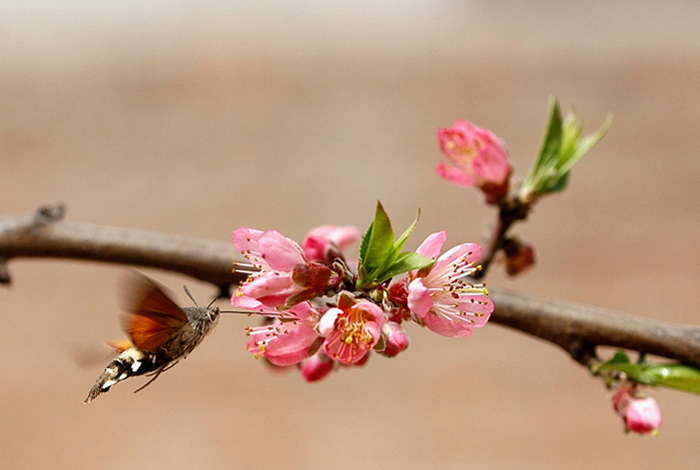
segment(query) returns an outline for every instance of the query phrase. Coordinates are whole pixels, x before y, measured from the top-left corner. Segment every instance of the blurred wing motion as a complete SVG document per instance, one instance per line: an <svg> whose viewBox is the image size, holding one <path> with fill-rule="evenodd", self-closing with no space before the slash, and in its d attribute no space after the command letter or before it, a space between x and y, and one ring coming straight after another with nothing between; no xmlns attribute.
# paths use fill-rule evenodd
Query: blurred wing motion
<svg viewBox="0 0 700 470"><path fill-rule="evenodd" d="M124 330L128 333L134 345L144 351L154 353L165 343L173 337L188 321L186 313L169 298L157 284L142 275L132 281L128 294L124 301L124 310L128 312L123 321Z"/></svg>
<svg viewBox="0 0 700 470"><path fill-rule="evenodd" d="M154 377L144 385L135 391L139 391L156 379L162 372L175 365L179 360L183 359L194 349L216 324L219 314L219 307L178 307L156 283L142 275L135 275L129 286L125 299L124 306L128 313L124 318L123 327L131 339L110 343L119 353L106 367L89 392L84 403L89 403L101 393L109 391L112 385L129 377L148 374Z"/></svg>

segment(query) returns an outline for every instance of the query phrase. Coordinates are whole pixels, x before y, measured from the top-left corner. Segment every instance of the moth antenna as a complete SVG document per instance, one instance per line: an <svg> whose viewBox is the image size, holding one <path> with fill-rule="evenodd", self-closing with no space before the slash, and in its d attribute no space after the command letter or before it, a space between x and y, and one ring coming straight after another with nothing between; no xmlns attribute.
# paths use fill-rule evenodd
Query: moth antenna
<svg viewBox="0 0 700 470"><path fill-rule="evenodd" d="M199 306L191 293L186 285L183 286L185 292L190 299L192 300L195 305L195 306L199 307Z"/></svg>
<svg viewBox="0 0 700 470"><path fill-rule="evenodd" d="M215 302L217 299L218 298L214 298L207 306L207 309L211 308L211 307Z"/></svg>

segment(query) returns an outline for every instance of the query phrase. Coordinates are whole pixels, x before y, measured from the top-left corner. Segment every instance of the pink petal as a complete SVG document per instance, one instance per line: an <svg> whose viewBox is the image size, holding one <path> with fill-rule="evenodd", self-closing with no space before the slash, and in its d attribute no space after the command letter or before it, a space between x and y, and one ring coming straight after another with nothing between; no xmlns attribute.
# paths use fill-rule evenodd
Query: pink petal
<svg viewBox="0 0 700 470"><path fill-rule="evenodd" d="M424 285L420 277L410 283L408 288L409 292L407 302L410 310L420 318L424 318L429 312L433 305L433 301L428 290Z"/></svg>
<svg viewBox="0 0 700 470"><path fill-rule="evenodd" d="M490 146L482 149L472 163L473 170L476 176L485 182L496 184L504 184L510 173L510 166L505 151L502 147Z"/></svg>
<svg viewBox="0 0 700 470"><path fill-rule="evenodd" d="M360 301L355 304L351 309L355 310L356 309L362 310L366 314L365 318L365 322L373 322L377 324L381 327L384 321L384 313L383 309L376 304L372 302L366 301ZM377 337L375 335L375 340Z"/></svg>
<svg viewBox="0 0 700 470"><path fill-rule="evenodd" d="M476 184L476 180L474 176L444 162L439 162L436 166L435 170L439 176L454 184L465 187L474 187Z"/></svg>
<svg viewBox="0 0 700 470"><path fill-rule="evenodd" d="M234 247L238 250L248 259L253 263L265 268L269 267L267 263L260 255L260 249L258 245L258 242L263 232L258 230L252 229L245 227L240 227L240 228L232 232L232 239Z"/></svg>
<svg viewBox="0 0 700 470"><path fill-rule="evenodd" d="M437 260L426 277L426 283L429 287L438 282L437 279L447 276L452 276L456 273L453 264L458 263L463 270L468 270L470 266L479 260L481 252L481 247L475 243L465 243L456 246L441 255ZM460 261L465 258L466 262Z"/></svg>
<svg viewBox="0 0 700 470"><path fill-rule="evenodd" d="M423 319L425 326L434 332L447 337L462 337L471 335L471 324L463 321L459 322L453 321L439 316L433 313L428 313Z"/></svg>
<svg viewBox="0 0 700 470"><path fill-rule="evenodd" d="M344 226L324 225L311 230L308 236L322 237L336 244L336 246L342 250L359 240L361 235L359 231L356 227L348 225L349 226Z"/></svg>
<svg viewBox="0 0 700 470"><path fill-rule="evenodd" d="M294 314L298 319L303 320L310 321L314 321L316 316L316 310L307 302L302 302L289 309L289 312Z"/></svg>
<svg viewBox="0 0 700 470"><path fill-rule="evenodd" d="M378 342L381 335L381 330L379 324L376 322L369 322L364 325L364 330L372 336L373 341L369 347L374 347Z"/></svg>
<svg viewBox="0 0 700 470"><path fill-rule="evenodd" d="M300 362L308 356L309 347L311 346L318 336L312 327L299 323L294 324L290 323L285 329L284 333L279 335L276 339L270 341L265 350L265 355L274 365L285 366L295 364Z"/></svg>
<svg viewBox="0 0 700 470"><path fill-rule="evenodd" d="M437 136L441 150L447 157L459 166L463 166L468 164L475 149L475 141L472 133L470 129L470 124L464 121L456 121L452 128L442 128L437 130Z"/></svg>
<svg viewBox="0 0 700 470"><path fill-rule="evenodd" d="M290 275L281 274L276 272L264 272L252 278L240 286L237 293L256 299L268 306L274 308L284 304L290 296L302 290L302 288L294 283Z"/></svg>
<svg viewBox="0 0 700 470"><path fill-rule="evenodd" d="M662 422L661 411L655 399L650 397L635 400L628 406L626 417L626 424L630 431L640 433L646 433L660 429Z"/></svg>
<svg viewBox="0 0 700 470"><path fill-rule="evenodd" d="M454 162L456 162L455 153L455 145L454 141L452 137L452 132L448 129L437 129L437 135L438 139L440 148L444 155Z"/></svg>
<svg viewBox="0 0 700 470"><path fill-rule="evenodd" d="M245 295L240 295L234 294L231 299L231 303L233 307L249 310L256 310L261 311L267 307L256 299Z"/></svg>
<svg viewBox="0 0 700 470"><path fill-rule="evenodd" d="M327 238L319 236L309 235L305 239L302 244L302 248L306 258L310 261L323 262L325 261L325 255L330 246L330 242Z"/></svg>
<svg viewBox="0 0 700 470"><path fill-rule="evenodd" d="M446 234L445 230L440 232L436 232L428 236L421 244L416 250L416 254L417 253L428 258L435 258L439 255L446 240Z"/></svg>
<svg viewBox="0 0 700 470"><path fill-rule="evenodd" d="M343 364L352 364L361 360L365 357L367 350L348 347L341 342L343 341L330 342L326 341L323 346L323 350L325 354L334 360Z"/></svg>
<svg viewBox="0 0 700 470"><path fill-rule="evenodd" d="M494 305L490 298L483 296L469 296L465 295L457 300L455 310L469 313L466 315L459 315L472 321L469 324L471 328L478 328L484 326L488 321L494 309Z"/></svg>
<svg viewBox="0 0 700 470"><path fill-rule="evenodd" d="M463 243L450 249L439 257L433 268L433 271L444 269L452 269L446 267L448 266L464 257L467 264L471 264L475 263L480 259L481 251L481 247L476 243Z"/></svg>
<svg viewBox="0 0 700 470"><path fill-rule="evenodd" d="M260 249L262 255L272 269L285 272L291 272L297 264L302 264L306 262L303 256L301 248L293 241L283 236L278 231L270 230L263 233L258 242Z"/></svg>
<svg viewBox="0 0 700 470"><path fill-rule="evenodd" d="M486 296L470 296L463 293L455 305L455 299L446 294L442 298L436 301L433 309L422 318L426 326L433 331L442 335L450 337L456 337L467 336L471 334L471 329L484 326L488 321L493 310L493 303Z"/></svg>
<svg viewBox="0 0 700 470"><path fill-rule="evenodd" d="M338 308L331 308L323 314L319 322L318 327L319 332L322 336L327 337L331 335L334 331L335 327L335 323L338 316L344 312Z"/></svg>
<svg viewBox="0 0 700 470"><path fill-rule="evenodd" d="M241 251L253 250L258 251L257 243L263 232L259 230L251 229L244 227L240 227L240 228L232 232L232 238L234 246Z"/></svg>

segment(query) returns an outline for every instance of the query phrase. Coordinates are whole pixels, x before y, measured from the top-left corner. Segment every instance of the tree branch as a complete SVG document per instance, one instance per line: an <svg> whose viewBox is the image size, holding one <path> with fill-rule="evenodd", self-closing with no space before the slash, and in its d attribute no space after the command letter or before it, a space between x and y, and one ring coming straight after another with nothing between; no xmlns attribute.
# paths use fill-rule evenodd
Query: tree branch
<svg viewBox="0 0 700 470"><path fill-rule="evenodd" d="M490 293L496 309L491 321L516 329L559 345L572 355L574 359L587 365L591 346L610 346L633 350L690 363L696 366L700 365L700 327L689 325L674 324L630 315L600 308L565 302L539 299L510 291L495 290Z"/></svg>
<svg viewBox="0 0 700 470"><path fill-rule="evenodd" d="M232 272L235 250L231 244L216 241L123 228L62 221L63 210L60 206L40 208L35 214L0 217L0 265L0 275L3 271L7 274L0 277L0 282L8 284L11 280L5 263L13 258L34 257L77 259L156 268L179 273L222 287L240 283L246 275Z"/></svg>
<svg viewBox="0 0 700 470"><path fill-rule="evenodd" d="M238 257L230 243L123 228L62 221L64 211L62 206L42 207L35 214L0 217L0 282L10 283L10 276L6 263L14 258L39 257L87 260L156 268L179 273L216 285L225 293L229 286L238 284L245 278L244 274L232 272L233 260ZM492 290L491 295L496 308L491 321L535 336L560 346L579 362L589 366L596 346L611 346L643 352L700 366L700 327L667 323L589 306L539 299L510 291Z"/></svg>

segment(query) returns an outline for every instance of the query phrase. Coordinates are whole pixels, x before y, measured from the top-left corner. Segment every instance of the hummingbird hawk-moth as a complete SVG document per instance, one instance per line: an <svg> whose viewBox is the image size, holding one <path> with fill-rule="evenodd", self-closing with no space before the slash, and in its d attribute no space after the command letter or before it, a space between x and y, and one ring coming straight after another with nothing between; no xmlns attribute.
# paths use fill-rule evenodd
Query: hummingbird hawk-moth
<svg viewBox="0 0 700 470"><path fill-rule="evenodd" d="M186 286L185 291L195 304L195 307L178 307L157 283L142 275L135 275L124 300L124 309L127 313L123 320L123 327L130 339L110 344L120 352L107 366L92 387L84 403L89 403L99 395L110 390L113 385L130 377L144 375L152 377L147 383L136 390L138 392L150 384L163 372L171 368L195 349L217 323L221 310L216 306L212 306L213 301L206 307L198 306Z"/></svg>

